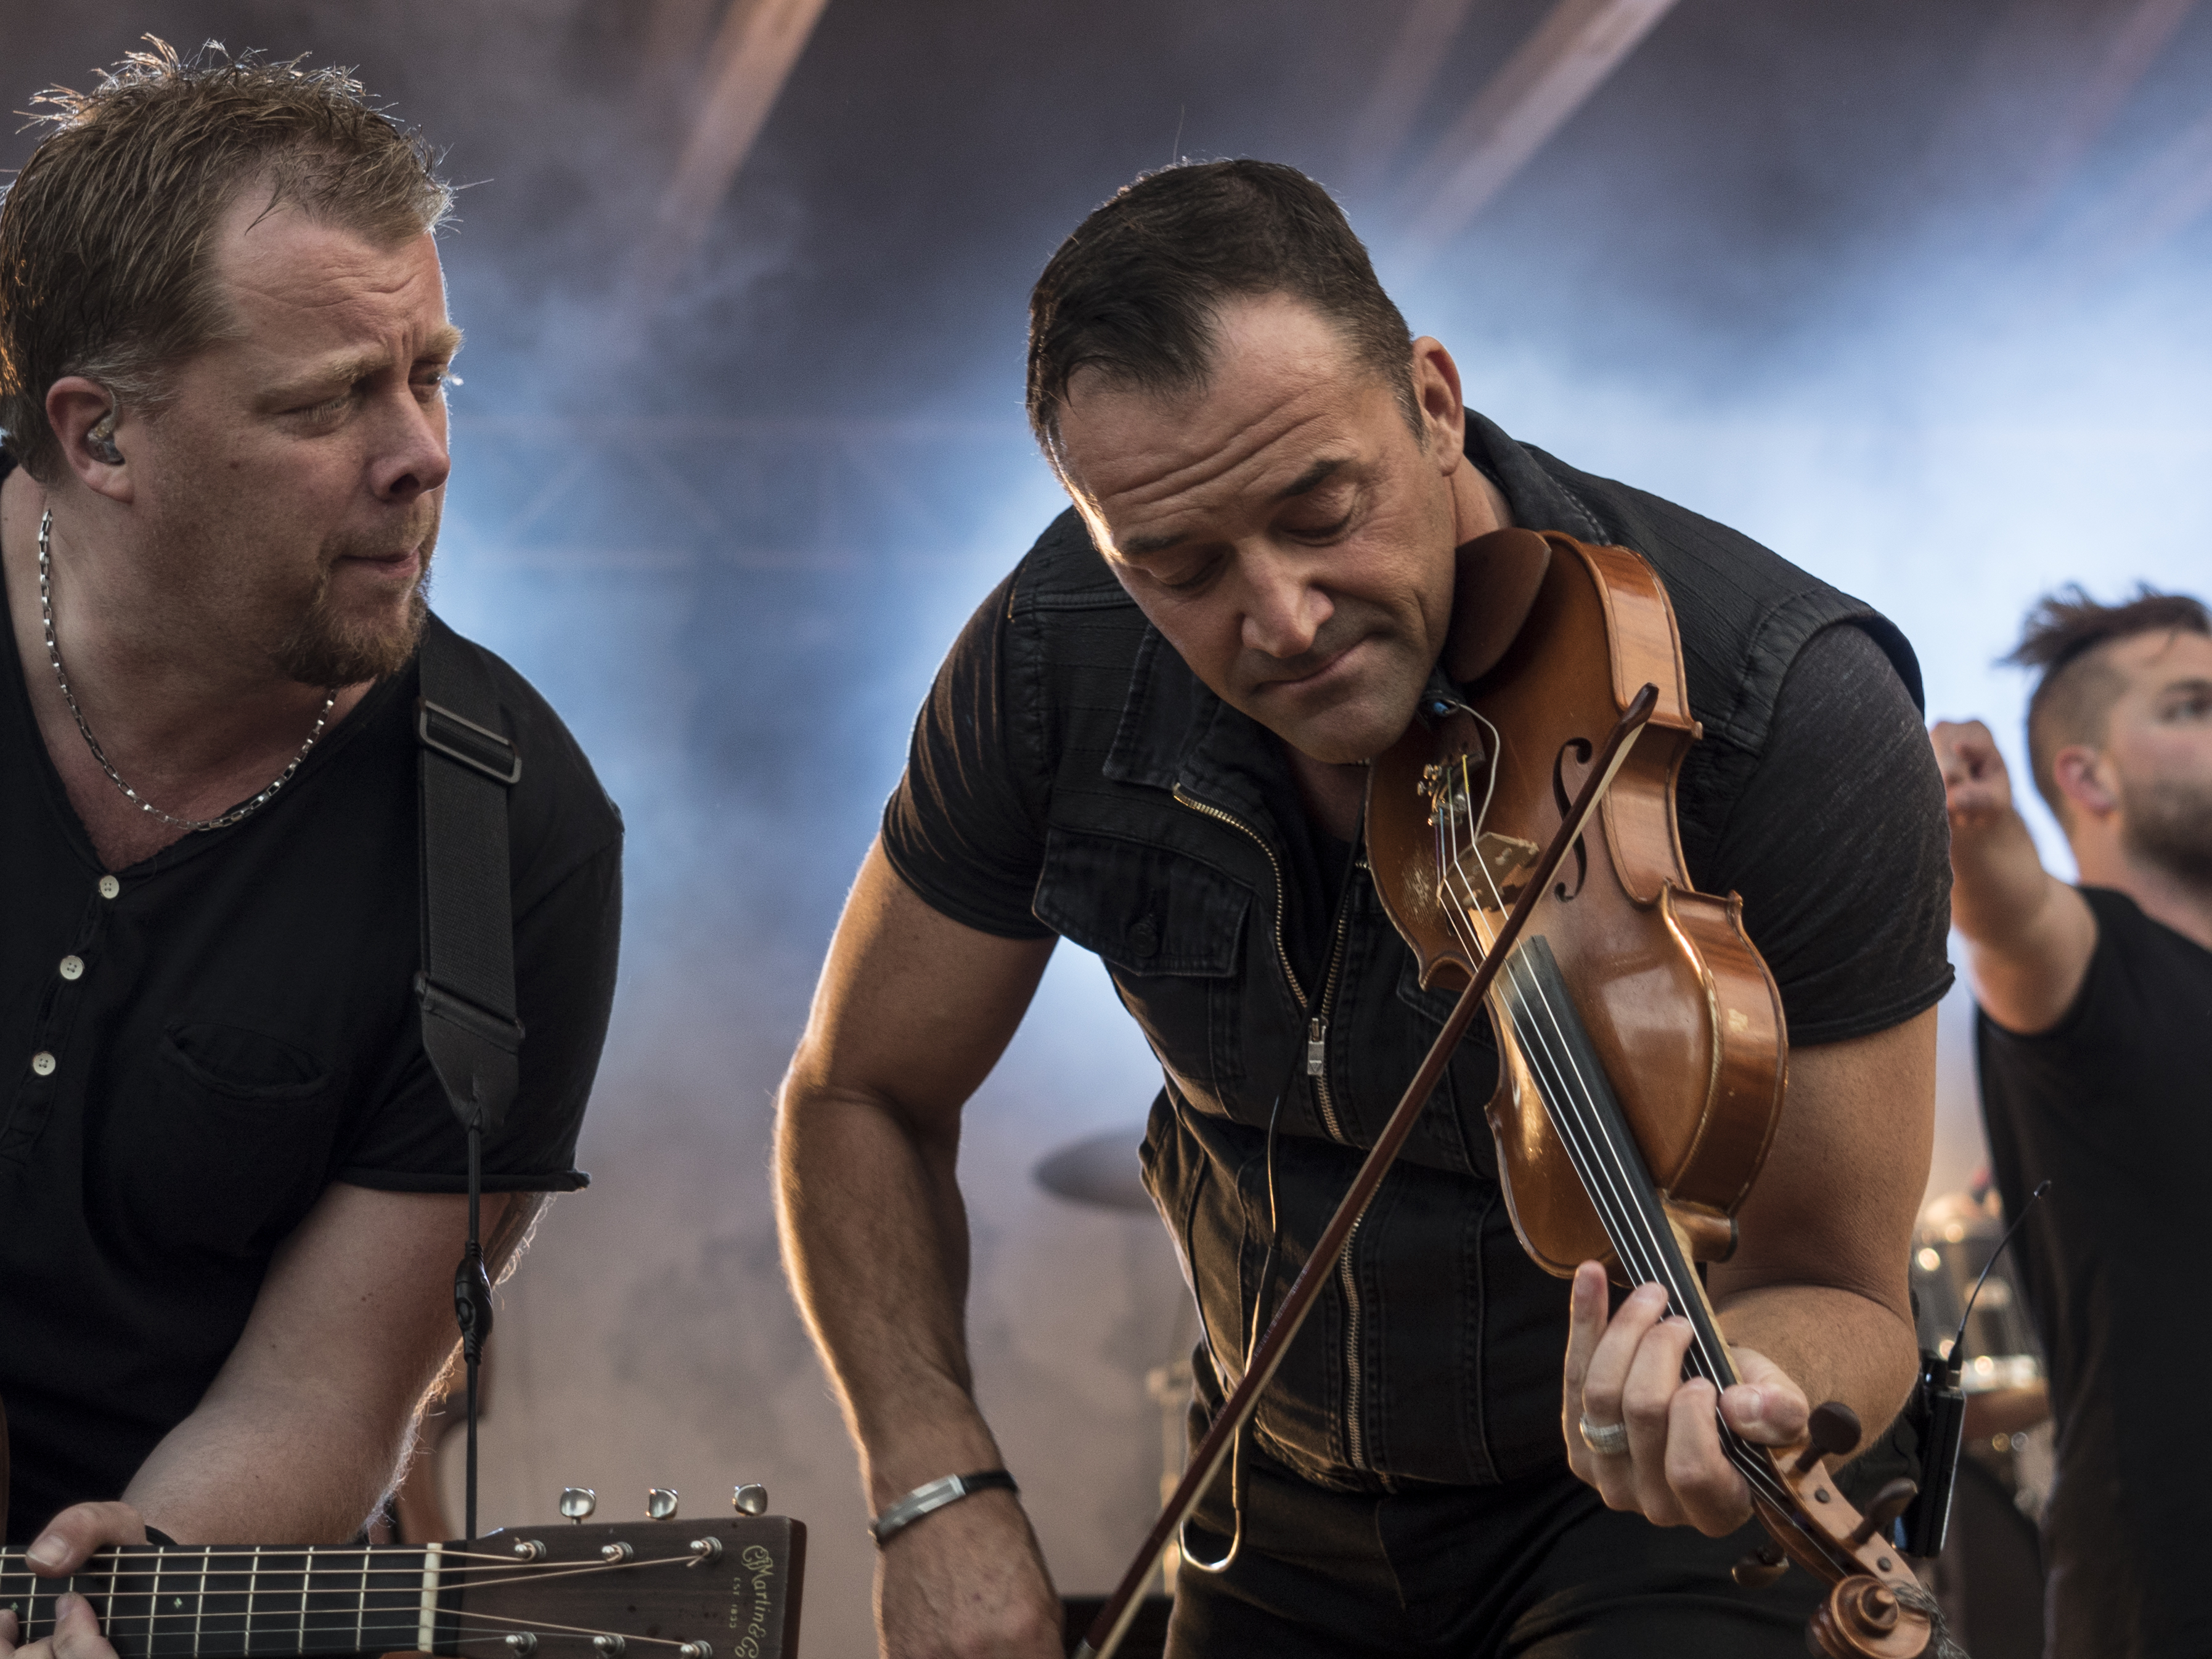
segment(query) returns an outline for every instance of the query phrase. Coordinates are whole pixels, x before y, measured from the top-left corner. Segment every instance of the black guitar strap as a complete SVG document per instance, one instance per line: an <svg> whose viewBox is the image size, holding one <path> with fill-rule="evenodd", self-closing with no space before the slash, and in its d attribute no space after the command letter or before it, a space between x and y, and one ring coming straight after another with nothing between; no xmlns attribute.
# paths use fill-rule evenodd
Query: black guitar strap
<svg viewBox="0 0 2212 1659"><path fill-rule="evenodd" d="M496 691L479 655L433 614L427 620L419 650L420 690L416 719L419 769L422 966L415 981L426 1053L467 1136L467 1241L453 1286L468 1386L465 1536L477 1536L478 1384L481 1359L492 1325L491 1296L479 1234L482 1135L499 1128L517 1091L521 1028L515 1008L507 793L520 775L521 755L502 732Z"/></svg>

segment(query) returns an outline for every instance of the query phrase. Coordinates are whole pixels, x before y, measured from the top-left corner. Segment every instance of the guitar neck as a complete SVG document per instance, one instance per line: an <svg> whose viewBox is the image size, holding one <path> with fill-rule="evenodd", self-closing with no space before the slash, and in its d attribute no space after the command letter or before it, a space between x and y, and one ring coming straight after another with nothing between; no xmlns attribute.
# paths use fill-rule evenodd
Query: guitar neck
<svg viewBox="0 0 2212 1659"><path fill-rule="evenodd" d="M232 1659L410 1650L452 1652L458 1631L459 1582L445 1546L407 1547L121 1547L100 1553L70 1578L44 1578L29 1571L21 1551L0 1551L0 1604L16 1612L21 1643L52 1634L58 1598L71 1592L84 1597L122 1659Z"/></svg>

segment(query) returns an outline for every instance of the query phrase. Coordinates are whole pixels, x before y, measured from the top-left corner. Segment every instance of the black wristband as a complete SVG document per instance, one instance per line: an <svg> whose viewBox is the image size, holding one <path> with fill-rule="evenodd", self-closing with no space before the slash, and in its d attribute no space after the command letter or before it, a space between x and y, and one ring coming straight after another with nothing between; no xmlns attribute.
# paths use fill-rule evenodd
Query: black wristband
<svg viewBox="0 0 2212 1659"><path fill-rule="evenodd" d="M1012 1474L1003 1468L960 1475L951 1475L924 1484L896 1500L868 1525L878 1547L915 1522L978 1491L1000 1489L1018 1493L1019 1490Z"/></svg>

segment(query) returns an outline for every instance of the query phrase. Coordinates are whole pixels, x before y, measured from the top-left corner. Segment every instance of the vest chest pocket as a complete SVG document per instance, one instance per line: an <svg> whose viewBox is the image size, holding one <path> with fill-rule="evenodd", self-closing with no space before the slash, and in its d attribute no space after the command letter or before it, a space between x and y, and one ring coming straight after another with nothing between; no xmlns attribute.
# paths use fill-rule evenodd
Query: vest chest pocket
<svg viewBox="0 0 2212 1659"><path fill-rule="evenodd" d="M1204 1109L1219 1112L1242 1071L1236 1062L1237 1008L1252 893L1243 883L1191 857L1139 841L1054 827L1050 830L1033 908L1038 918L1059 934L1103 958L1129 1010L1180 1086Z"/></svg>

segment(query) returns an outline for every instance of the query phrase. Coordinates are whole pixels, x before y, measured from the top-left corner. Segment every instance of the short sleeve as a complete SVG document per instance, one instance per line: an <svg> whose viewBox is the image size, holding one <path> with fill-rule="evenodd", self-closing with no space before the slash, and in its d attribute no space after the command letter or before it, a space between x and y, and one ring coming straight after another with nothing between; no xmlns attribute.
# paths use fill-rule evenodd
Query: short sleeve
<svg viewBox="0 0 2212 1659"><path fill-rule="evenodd" d="M1051 934L1031 911L1044 848L1040 781L1018 758L1008 688L1010 606L1014 579L1010 576L974 614L940 668L915 724L906 770L886 806L881 831L884 854L902 881L936 911L978 931L1006 938L1032 939Z"/></svg>
<svg viewBox="0 0 2212 1659"><path fill-rule="evenodd" d="M501 1129L486 1139L482 1174L484 1191L571 1191L587 1183L574 1166L576 1145L609 1023L618 958L621 913L621 848L619 839L586 859L523 911L514 922L517 1012L524 1030L519 1092ZM450 1193L466 1191L465 1138L418 1040L410 1040L399 1073L381 1092L383 1103L357 1133L333 1178L371 1189Z"/></svg>
<svg viewBox="0 0 2212 1659"><path fill-rule="evenodd" d="M1950 869L1944 793L1917 708L1885 652L1863 630L1845 623L1824 629L1804 646L1783 683L1762 756L1721 828L1710 854L1690 871L1702 890L1741 894L1745 929L1776 977L1793 1044L1819 1044L1871 1034L1904 1022L1938 1001L1953 981L1948 955Z"/></svg>

